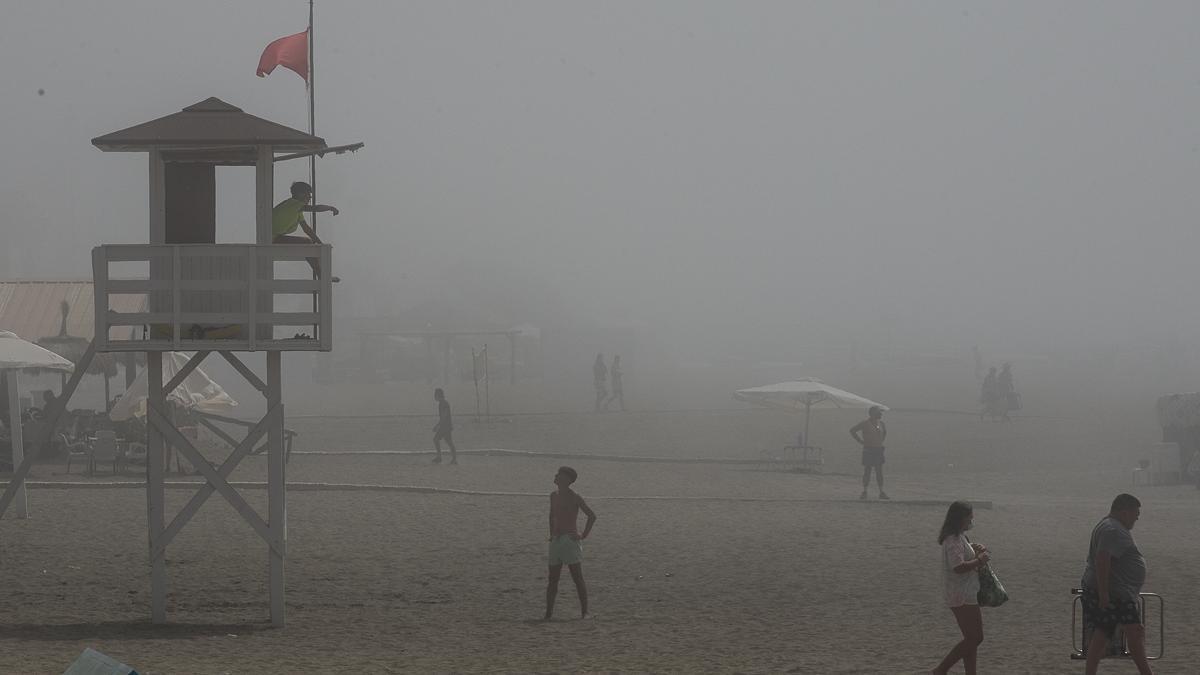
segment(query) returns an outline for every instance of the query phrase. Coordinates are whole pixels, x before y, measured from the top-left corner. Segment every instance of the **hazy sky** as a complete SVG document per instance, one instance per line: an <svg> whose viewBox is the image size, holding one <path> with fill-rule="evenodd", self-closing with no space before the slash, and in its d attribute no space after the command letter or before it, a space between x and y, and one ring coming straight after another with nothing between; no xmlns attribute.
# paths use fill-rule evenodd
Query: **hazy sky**
<svg viewBox="0 0 1200 675"><path fill-rule="evenodd" d="M1200 55L1195 38L1200 6L1193 2L560 2L317 2L317 132L332 144L365 141L365 151L321 162L319 196L343 213L322 226L354 313L389 313L432 297L451 302L481 294L528 294L539 307L557 301L599 321L670 331L800 324L868 334L882 325L938 345L1081 342L1200 333L1188 292L1197 284ZM303 81L287 70L256 79L256 59L269 40L305 29L308 3L302 0L177 2L7 2L0 32L4 125L0 140L0 277L88 277L91 246L147 237L145 155L100 153L90 138L170 113L211 95L298 129L307 126ZM225 242L251 239L253 171L218 170L219 234ZM279 166L277 194L306 171L298 162Z"/></svg>

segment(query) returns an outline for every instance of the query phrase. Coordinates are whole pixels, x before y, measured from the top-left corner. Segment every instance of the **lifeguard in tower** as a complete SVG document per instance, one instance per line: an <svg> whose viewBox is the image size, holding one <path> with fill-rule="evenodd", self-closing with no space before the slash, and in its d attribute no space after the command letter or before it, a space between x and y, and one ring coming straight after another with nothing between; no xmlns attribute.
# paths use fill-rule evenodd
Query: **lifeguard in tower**
<svg viewBox="0 0 1200 675"><path fill-rule="evenodd" d="M272 217L272 225L273 243L319 244L323 243L309 224L304 220L303 212L318 213L328 212L337 217L339 211L335 206L325 205L309 205L313 195L312 187L306 182L293 182L290 188L291 197L282 201L273 208ZM321 278L319 261L314 258L307 259L317 278ZM307 236L298 236L293 234L299 228ZM336 277L332 277L331 282L341 281Z"/></svg>

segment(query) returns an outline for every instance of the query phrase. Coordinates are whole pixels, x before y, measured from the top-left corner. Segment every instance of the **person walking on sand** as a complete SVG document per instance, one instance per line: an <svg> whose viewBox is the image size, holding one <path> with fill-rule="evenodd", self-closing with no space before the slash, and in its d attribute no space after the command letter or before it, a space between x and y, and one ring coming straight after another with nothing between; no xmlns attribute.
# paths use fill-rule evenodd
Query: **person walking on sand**
<svg viewBox="0 0 1200 675"><path fill-rule="evenodd" d="M582 496L572 490L571 486L577 479L577 472L569 466L561 466L553 478L558 490L550 494L549 525L548 582L546 596L545 620L551 620L558 591L558 584L563 564L567 565L578 594L582 618L588 618L588 596L582 570L583 551L581 541L587 538L596 520L596 515L589 507ZM588 517L581 535L577 529L577 520L580 510Z"/></svg>
<svg viewBox="0 0 1200 675"><path fill-rule="evenodd" d="M949 507L939 534L938 541L942 548L942 575L944 583L944 599L953 614L963 637L947 654L938 666L931 671L931 675L946 675L954 664L962 660L966 675L975 675L977 671L977 650L983 639L982 615L977 598L979 590L978 570L988 563L989 555L985 546L969 542L964 532L973 526L973 507L967 502L955 501Z"/></svg>
<svg viewBox="0 0 1200 675"><path fill-rule="evenodd" d="M602 412L603 405L608 392L606 388L607 370L602 353L597 355L593 366L594 386L596 395L595 406L595 412L598 413Z"/></svg>
<svg viewBox="0 0 1200 675"><path fill-rule="evenodd" d="M1133 495L1121 493L1112 501L1109 514L1092 529L1084 574L1081 580L1084 633L1087 637L1085 674L1096 675L1100 661L1119 626L1125 637L1128 650L1140 675L1153 675L1146 656L1145 631L1139 609L1140 592L1146 577L1146 563L1130 532L1140 517L1141 502Z"/></svg>
<svg viewBox="0 0 1200 675"><path fill-rule="evenodd" d="M450 464L457 464L456 449L452 437L452 421L450 405L446 399L442 388L435 388L434 398L438 403L438 421L433 428L434 436L433 440L437 454L432 463L440 464L442 460L441 441L445 440L451 452L451 459Z"/></svg>
<svg viewBox="0 0 1200 675"><path fill-rule="evenodd" d="M623 385L622 378L623 372L620 365L620 356L615 354L609 371L611 386L611 394L604 404L604 410L607 411L609 406L614 400L619 403L619 407L622 412L626 410L623 397Z"/></svg>
<svg viewBox="0 0 1200 675"><path fill-rule="evenodd" d="M984 421L985 416L991 415L993 421L997 421L998 417L997 412L998 403L997 398L998 394L997 371L996 367L991 367L984 378L981 386L980 403L981 407L980 412L980 421Z"/></svg>
<svg viewBox="0 0 1200 675"><path fill-rule="evenodd" d="M1020 409L1020 395L1016 392L1010 363L1005 362L1002 366L1001 370L996 379L996 390L997 408L1000 413L1002 421L1011 422L1008 412Z"/></svg>
<svg viewBox="0 0 1200 675"><path fill-rule="evenodd" d="M872 406L868 412L868 419L861 422L850 429L850 434L862 447L862 464L863 468L862 485L863 489L859 499L868 499L868 488L872 471L874 470L879 491L879 499L884 500L890 499L883 489L884 480L882 468L884 463L884 443L887 433L886 426L882 419L883 411L879 406Z"/></svg>

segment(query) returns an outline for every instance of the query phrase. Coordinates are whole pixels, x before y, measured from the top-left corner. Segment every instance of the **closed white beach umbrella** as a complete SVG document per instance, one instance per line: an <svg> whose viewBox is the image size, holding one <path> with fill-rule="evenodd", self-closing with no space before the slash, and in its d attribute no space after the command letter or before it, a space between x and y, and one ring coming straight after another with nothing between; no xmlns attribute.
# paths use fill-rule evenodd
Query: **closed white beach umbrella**
<svg viewBox="0 0 1200 675"><path fill-rule="evenodd" d="M174 391L167 393L167 398L185 409L217 414L230 414L237 403L228 393L199 368L195 368ZM115 404L109 414L110 420L121 421L145 414L144 404L148 397L147 371L143 370ZM168 352L163 360L162 373L164 384L173 378L188 363L191 353Z"/></svg>

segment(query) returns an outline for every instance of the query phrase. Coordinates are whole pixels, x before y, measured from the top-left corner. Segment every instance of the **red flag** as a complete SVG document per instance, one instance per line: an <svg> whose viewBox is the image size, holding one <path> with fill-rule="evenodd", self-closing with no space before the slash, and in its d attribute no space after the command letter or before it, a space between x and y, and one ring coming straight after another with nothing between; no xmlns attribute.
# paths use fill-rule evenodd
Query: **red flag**
<svg viewBox="0 0 1200 675"><path fill-rule="evenodd" d="M308 34L307 31L284 37L271 42L265 49L260 59L256 73L260 78L271 73L277 65L281 65L297 73L307 82L308 78Z"/></svg>

